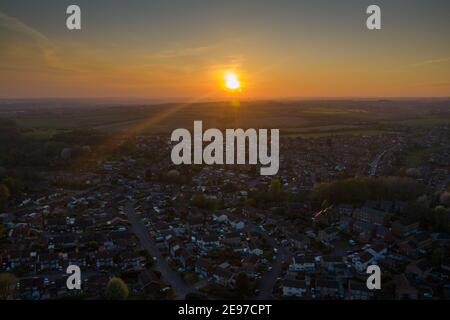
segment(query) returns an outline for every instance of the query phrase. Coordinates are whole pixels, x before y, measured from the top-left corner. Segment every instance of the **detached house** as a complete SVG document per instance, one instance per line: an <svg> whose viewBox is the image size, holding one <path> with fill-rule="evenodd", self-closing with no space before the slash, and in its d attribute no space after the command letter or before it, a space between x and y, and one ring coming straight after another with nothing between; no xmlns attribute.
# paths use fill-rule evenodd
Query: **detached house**
<svg viewBox="0 0 450 320"><path fill-rule="evenodd" d="M412 286L407 277L403 274L404 275L395 276L394 278L395 290L395 298L398 300L407 299L412 300L416 300L418 297L418 290L413 286Z"/></svg>
<svg viewBox="0 0 450 320"><path fill-rule="evenodd" d="M369 242L372 237L375 233L375 226L372 224L368 222L361 221L357 221L353 224L352 229L355 234L357 234L358 238L359 241L365 243Z"/></svg>
<svg viewBox="0 0 450 320"><path fill-rule="evenodd" d="M302 234L293 234L290 236L293 246L298 249L307 249L310 245L310 239L306 236Z"/></svg>
<svg viewBox="0 0 450 320"><path fill-rule="evenodd" d="M362 282L356 281L349 281L348 288L348 299L351 300L369 300L373 299L374 295L373 291L372 291L368 289L366 284Z"/></svg>
<svg viewBox="0 0 450 320"><path fill-rule="evenodd" d="M416 233L407 238L409 240L411 240L417 244L418 249L425 250L430 249L432 245L433 240L427 232L419 232L421 233Z"/></svg>
<svg viewBox="0 0 450 320"><path fill-rule="evenodd" d="M418 257L418 251L417 245L415 242L411 241L404 241L399 243L398 244L398 250L401 254L405 255L414 259Z"/></svg>
<svg viewBox="0 0 450 320"><path fill-rule="evenodd" d="M219 247L220 243L219 238L215 235L205 235L203 236L198 238L196 242L197 244L201 249L206 251Z"/></svg>
<svg viewBox="0 0 450 320"><path fill-rule="evenodd" d="M423 279L427 278L430 273L432 270L432 266L427 260L423 259L422 260L415 262L411 263L407 266L405 270L406 274L410 274L416 277L416 278Z"/></svg>
<svg viewBox="0 0 450 320"><path fill-rule="evenodd" d="M201 278L205 278L209 276L210 272L211 264L208 260L201 258L199 259L198 259L195 265L195 271L198 275Z"/></svg>
<svg viewBox="0 0 450 320"><path fill-rule="evenodd" d="M39 260L40 270L57 270L61 267L60 264L60 259L58 255L53 253L49 253L47 254L40 254L39 256Z"/></svg>
<svg viewBox="0 0 450 320"><path fill-rule="evenodd" d="M225 270L221 268L216 268L212 275L213 279L216 283L226 287L226 286L230 286L232 284L234 276L234 273L228 270Z"/></svg>
<svg viewBox="0 0 450 320"><path fill-rule="evenodd" d="M307 286L305 281L297 280L291 280L287 279L282 281L281 288L282 288L283 296L288 297L293 297L291 296L300 297L304 297L306 296L308 291Z"/></svg>
<svg viewBox="0 0 450 320"><path fill-rule="evenodd" d="M96 266L96 267L100 269L105 268L110 268L114 267L114 253L110 251L102 251L95 254Z"/></svg>
<svg viewBox="0 0 450 320"><path fill-rule="evenodd" d="M340 287L339 282L335 280L330 280L318 279L320 280L316 280L316 284L315 288L317 295L319 299L337 299L341 298Z"/></svg>
<svg viewBox="0 0 450 320"><path fill-rule="evenodd" d="M400 236L407 235L415 231L419 228L419 221L413 219L409 219L405 218L404 219L398 220L392 223L392 229L393 233L397 236Z"/></svg>
<svg viewBox="0 0 450 320"><path fill-rule="evenodd" d="M67 255L67 261L68 265L76 265L80 267L86 267L87 265L87 255L86 253L76 252L69 252Z"/></svg>
<svg viewBox="0 0 450 320"><path fill-rule="evenodd" d="M367 207L361 207L363 208L356 209L354 212L354 217L356 220L366 222L379 224L383 224L385 217L385 212Z"/></svg>
<svg viewBox="0 0 450 320"><path fill-rule="evenodd" d="M369 253L367 252L360 253L358 258L354 260L354 266L357 271L361 273L365 272L366 271L368 266L372 264L375 260L373 256Z"/></svg>
<svg viewBox="0 0 450 320"><path fill-rule="evenodd" d="M125 251L120 254L120 261L119 265L121 269L128 270L140 270L144 269L146 258L135 253L131 251Z"/></svg>
<svg viewBox="0 0 450 320"><path fill-rule="evenodd" d="M339 235L339 229L335 227L329 227L325 229L319 231L318 236L318 240L321 241L330 242L337 239Z"/></svg>
<svg viewBox="0 0 450 320"><path fill-rule="evenodd" d="M292 258L292 262L289 266L289 270L291 271L300 272L315 272L315 260L313 256L296 256Z"/></svg>
<svg viewBox="0 0 450 320"><path fill-rule="evenodd" d="M341 268L345 265L341 256L331 255L326 255L328 256L323 256L321 260L322 262L322 266L329 272L334 272Z"/></svg>

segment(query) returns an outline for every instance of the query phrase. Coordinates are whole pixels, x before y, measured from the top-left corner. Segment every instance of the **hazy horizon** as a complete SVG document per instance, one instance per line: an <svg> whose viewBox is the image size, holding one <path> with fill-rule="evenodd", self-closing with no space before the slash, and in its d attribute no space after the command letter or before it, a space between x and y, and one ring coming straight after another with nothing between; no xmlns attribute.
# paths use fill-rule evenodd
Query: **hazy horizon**
<svg viewBox="0 0 450 320"><path fill-rule="evenodd" d="M189 103L195 104L208 103L228 103L231 101L225 97L223 98L211 98L197 99L193 97L162 97L158 98L154 97L96 97L71 97L45 96L43 97L0 97L0 103L11 102L16 102L61 101L74 102L78 101L83 102L95 102L95 101L107 103L119 102L124 104L141 103L154 104ZM391 96L341 96L331 97L321 96L287 97L248 98L244 98L238 99L242 102L258 102L277 101L281 102L310 101L344 101L348 100L359 101L372 101L389 100L394 101L409 100L413 101L426 100L450 100L450 95L448 96Z"/></svg>

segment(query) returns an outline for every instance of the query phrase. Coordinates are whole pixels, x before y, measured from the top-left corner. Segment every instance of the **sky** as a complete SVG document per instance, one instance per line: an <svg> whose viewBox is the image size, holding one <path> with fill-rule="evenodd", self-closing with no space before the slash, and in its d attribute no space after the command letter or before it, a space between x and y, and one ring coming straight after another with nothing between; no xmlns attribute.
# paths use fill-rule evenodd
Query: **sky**
<svg viewBox="0 0 450 320"><path fill-rule="evenodd" d="M63 97L122 97L219 99L231 97L246 99L319 97L450 97L450 0L339 0L231 0L227 1L197 0L108 0L52 0L0 0L0 98ZM81 7L82 30L71 31L66 28L66 7L75 3ZM366 7L374 3L381 7L382 30L371 31L366 28ZM238 92L227 92L223 86L223 74L228 71L236 72L242 87Z"/></svg>

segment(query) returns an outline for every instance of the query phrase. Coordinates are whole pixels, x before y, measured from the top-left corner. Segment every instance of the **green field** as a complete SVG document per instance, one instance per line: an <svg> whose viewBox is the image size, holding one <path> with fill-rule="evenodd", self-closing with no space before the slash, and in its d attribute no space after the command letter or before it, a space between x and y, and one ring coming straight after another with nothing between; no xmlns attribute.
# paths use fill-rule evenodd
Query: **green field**
<svg viewBox="0 0 450 320"><path fill-rule="evenodd" d="M397 120L394 124L399 125L412 126L427 127L439 125L450 125L450 118L447 114L447 116L441 117L436 117L432 116L423 118L411 119L401 120ZM384 121L386 122L382 122L382 124L387 124L385 125L393 124L391 121Z"/></svg>
<svg viewBox="0 0 450 320"><path fill-rule="evenodd" d="M430 157L433 154L441 151L445 149L445 147L443 146L430 146L432 147L424 148L417 148L408 152L406 155L404 162L405 166L409 168L413 168L418 167L425 163Z"/></svg>
<svg viewBox="0 0 450 320"><path fill-rule="evenodd" d="M282 129L281 133L283 136L290 137L298 137L311 138L327 136L344 135L370 136L373 136L393 133L391 131L379 129L348 129L346 130L323 131L319 132L315 131L309 132L284 132Z"/></svg>
<svg viewBox="0 0 450 320"><path fill-rule="evenodd" d="M62 107L60 102L57 106L36 103L31 106L0 106L1 116L13 119L20 127L33 130L30 134L39 137L50 136L59 130L94 129L110 133L129 131L139 134L171 132L174 128L185 128L192 129L194 120L202 120L204 128L280 128L283 135L310 137L347 134L360 135L376 135L395 132L398 126L428 126L450 124L450 103L445 100L430 101L412 100L355 100L317 101L306 101L243 101L237 106L231 102L173 103L154 105L134 105L126 106L90 105ZM24 107L23 112L15 113L15 109Z"/></svg>

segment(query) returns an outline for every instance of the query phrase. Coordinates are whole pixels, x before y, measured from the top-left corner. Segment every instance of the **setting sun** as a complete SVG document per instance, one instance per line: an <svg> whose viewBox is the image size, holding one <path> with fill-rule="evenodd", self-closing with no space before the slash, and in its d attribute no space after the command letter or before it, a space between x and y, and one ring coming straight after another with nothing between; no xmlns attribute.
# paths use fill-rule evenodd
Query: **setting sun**
<svg viewBox="0 0 450 320"><path fill-rule="evenodd" d="M227 72L224 77L225 79L225 87L230 90L235 91L240 89L241 87L240 82L236 74L232 72Z"/></svg>

